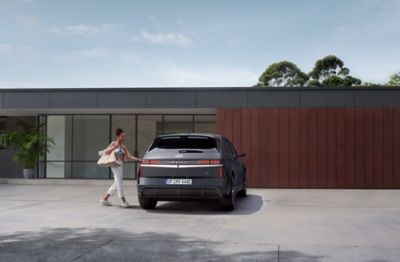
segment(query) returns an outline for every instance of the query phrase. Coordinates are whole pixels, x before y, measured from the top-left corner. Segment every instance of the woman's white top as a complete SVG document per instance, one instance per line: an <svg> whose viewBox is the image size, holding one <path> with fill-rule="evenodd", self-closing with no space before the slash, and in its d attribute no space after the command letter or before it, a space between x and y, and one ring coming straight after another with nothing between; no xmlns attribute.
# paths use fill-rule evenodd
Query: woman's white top
<svg viewBox="0 0 400 262"><path fill-rule="evenodd" d="M125 150L121 147L117 148L114 151L115 157L116 155L116 160L119 161L123 162L124 160Z"/></svg>

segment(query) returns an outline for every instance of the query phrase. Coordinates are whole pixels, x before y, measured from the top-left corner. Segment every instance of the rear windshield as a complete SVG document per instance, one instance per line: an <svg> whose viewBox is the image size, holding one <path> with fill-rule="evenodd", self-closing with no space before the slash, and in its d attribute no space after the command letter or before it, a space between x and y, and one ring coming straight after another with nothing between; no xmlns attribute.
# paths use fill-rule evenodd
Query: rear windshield
<svg viewBox="0 0 400 262"><path fill-rule="evenodd" d="M194 136L172 136L170 137L165 137L157 138L152 145L149 150L156 148L163 149L196 149L200 150L213 149L217 149L217 145L216 140L210 137Z"/></svg>

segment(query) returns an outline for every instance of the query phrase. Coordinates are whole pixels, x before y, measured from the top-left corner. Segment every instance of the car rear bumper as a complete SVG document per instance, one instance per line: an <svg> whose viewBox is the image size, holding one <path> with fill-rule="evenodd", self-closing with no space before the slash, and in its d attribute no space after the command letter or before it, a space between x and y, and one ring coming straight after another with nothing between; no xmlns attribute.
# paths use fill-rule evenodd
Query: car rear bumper
<svg viewBox="0 0 400 262"><path fill-rule="evenodd" d="M151 178L141 177L138 181L138 194L140 197L151 198L163 201L186 200L217 200L222 198L225 192L225 187L222 179L218 178L198 178L200 179L192 178L192 185L166 185L166 178Z"/></svg>

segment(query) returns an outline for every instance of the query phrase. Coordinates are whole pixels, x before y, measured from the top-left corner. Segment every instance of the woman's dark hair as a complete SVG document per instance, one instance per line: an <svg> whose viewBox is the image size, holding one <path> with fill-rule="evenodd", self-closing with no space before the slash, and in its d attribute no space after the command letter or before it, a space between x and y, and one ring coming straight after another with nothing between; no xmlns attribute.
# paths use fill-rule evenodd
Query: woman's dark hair
<svg viewBox="0 0 400 262"><path fill-rule="evenodd" d="M123 133L125 132L120 128L118 126L118 129L117 127L115 131L116 135L117 136L118 136Z"/></svg>

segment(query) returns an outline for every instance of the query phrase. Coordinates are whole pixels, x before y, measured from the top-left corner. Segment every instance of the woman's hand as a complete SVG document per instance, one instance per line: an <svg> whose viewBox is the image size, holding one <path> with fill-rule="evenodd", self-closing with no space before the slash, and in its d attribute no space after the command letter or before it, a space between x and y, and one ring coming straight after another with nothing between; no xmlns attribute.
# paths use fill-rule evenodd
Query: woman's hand
<svg viewBox="0 0 400 262"><path fill-rule="evenodd" d="M134 161L139 162L137 163L142 163L142 159L137 157L131 156L129 158Z"/></svg>

